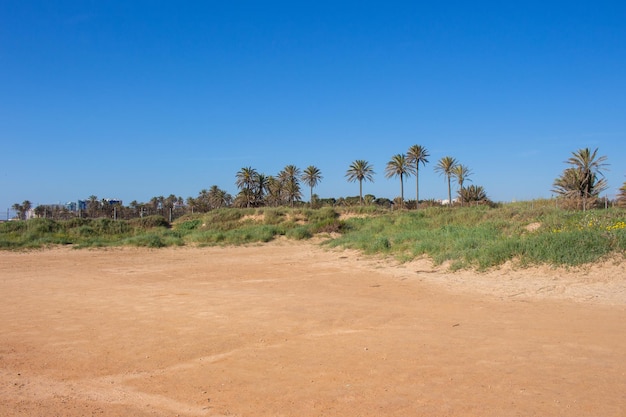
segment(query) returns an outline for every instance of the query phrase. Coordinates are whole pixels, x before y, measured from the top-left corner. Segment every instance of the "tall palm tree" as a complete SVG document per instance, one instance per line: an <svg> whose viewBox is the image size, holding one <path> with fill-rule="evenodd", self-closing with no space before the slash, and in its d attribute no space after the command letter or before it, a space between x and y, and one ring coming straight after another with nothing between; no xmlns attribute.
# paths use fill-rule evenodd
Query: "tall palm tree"
<svg viewBox="0 0 626 417"><path fill-rule="evenodd" d="M409 163L412 167L412 172L414 172L416 176L416 208L420 207L419 206L419 165L420 163L425 166L425 164L429 162L427 158L430 156L426 148L420 145L414 145L409 148L407 154L407 158Z"/></svg>
<svg viewBox="0 0 626 417"><path fill-rule="evenodd" d="M362 184L363 180L373 182L373 176L375 173L372 166L367 161L363 160L355 160L350 166L345 175L350 183L359 180L359 188L360 204L363 205Z"/></svg>
<svg viewBox="0 0 626 417"><path fill-rule="evenodd" d="M453 175L456 181L459 186L459 194L460 198L463 189L463 185L466 180L471 181L468 177L472 174L471 170L466 166L461 164L457 164L453 169ZM461 205L463 205L463 198L461 198Z"/></svg>
<svg viewBox="0 0 626 417"><path fill-rule="evenodd" d="M98 197L94 195L90 195L88 198L87 203L87 212L89 217L96 217L99 210L99 201Z"/></svg>
<svg viewBox="0 0 626 417"><path fill-rule="evenodd" d="M281 191L282 187L281 183L279 179L275 177L270 175L267 179L267 194L266 199L270 206L279 206L281 199Z"/></svg>
<svg viewBox="0 0 626 417"><path fill-rule="evenodd" d="M387 164L385 169L386 175L385 173L386 178L390 178L396 176L400 177L401 192L400 201L401 208L404 206L404 197L403 182L404 176L409 176L411 172L411 168L405 154L395 154Z"/></svg>
<svg viewBox="0 0 626 417"><path fill-rule="evenodd" d="M230 205L232 198L227 192L221 189L217 185L213 185L207 193L209 203L212 208L217 208L226 207Z"/></svg>
<svg viewBox="0 0 626 417"><path fill-rule="evenodd" d="M15 211L17 219L22 220L23 220L23 215L22 217L23 210L23 206L18 203L14 203L11 207L12 210Z"/></svg>
<svg viewBox="0 0 626 417"><path fill-rule="evenodd" d="M187 197L186 202L186 206L191 209L191 213L193 214L196 206L197 206L197 200L192 197Z"/></svg>
<svg viewBox="0 0 626 417"><path fill-rule="evenodd" d="M197 198L190 203L187 203L192 206L192 210L195 210L199 212L207 212L213 208L210 201L209 191L206 189L202 189L199 193Z"/></svg>
<svg viewBox="0 0 626 417"><path fill-rule="evenodd" d="M253 190L254 199L257 205L262 205L264 201L266 193L268 186L268 178L265 174L259 173L256 175L256 179L254 183Z"/></svg>
<svg viewBox="0 0 626 417"><path fill-rule="evenodd" d="M435 171L446 177L448 185L448 201L450 206L452 205L451 192L451 178L454 172L455 167L458 163L456 159L450 156L446 156L441 158L438 162L437 166L434 167Z"/></svg>
<svg viewBox="0 0 626 417"><path fill-rule="evenodd" d="M136 200L134 200L129 203L129 207L134 215L136 216L139 211L140 203Z"/></svg>
<svg viewBox="0 0 626 417"><path fill-rule="evenodd" d="M313 202L313 188L318 185L322 178L321 171L316 167L311 165L304 170L301 178L304 183L310 187L310 204L314 203Z"/></svg>
<svg viewBox="0 0 626 417"><path fill-rule="evenodd" d="M155 196L150 199L148 205L149 203L150 210L149 214L152 215L157 214L159 209L159 198Z"/></svg>
<svg viewBox="0 0 626 417"><path fill-rule="evenodd" d="M250 167L244 167L237 172L236 177L236 186L240 189L247 206L249 208L251 204L254 197L253 192L253 187L257 177L258 173L254 168Z"/></svg>
<svg viewBox="0 0 626 417"><path fill-rule="evenodd" d="M584 148L572 153L572 155L566 162L579 172L581 183L580 193L583 200L583 210L587 209L587 200L590 196L594 197L598 196L601 191L598 182L602 181L603 172L608 164L606 164L607 156L597 156L598 148L592 151L588 148ZM606 181L602 185L606 187Z"/></svg>
<svg viewBox="0 0 626 417"><path fill-rule="evenodd" d="M301 170L294 165L287 165L278 175L279 179L281 180L286 197L289 204L293 207L295 201L301 199L301 193L299 181L299 177L301 176Z"/></svg>

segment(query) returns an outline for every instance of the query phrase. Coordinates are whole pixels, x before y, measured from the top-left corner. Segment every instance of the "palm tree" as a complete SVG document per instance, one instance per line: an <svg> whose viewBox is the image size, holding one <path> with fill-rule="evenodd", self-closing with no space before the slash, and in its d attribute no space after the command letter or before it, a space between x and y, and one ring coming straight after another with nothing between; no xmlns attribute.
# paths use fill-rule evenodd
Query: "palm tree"
<svg viewBox="0 0 626 417"><path fill-rule="evenodd" d="M400 176L401 191L400 202L400 206L404 207L404 202L403 179L405 175L410 176L411 168L405 154L395 154L392 158L387 164L385 170L386 174L386 178L390 178L396 176Z"/></svg>
<svg viewBox="0 0 626 417"><path fill-rule="evenodd" d="M27 213L32 208L32 204L29 200L25 200L22 204L23 208L23 210Z"/></svg>
<svg viewBox="0 0 626 417"><path fill-rule="evenodd" d="M154 196L148 201L149 209L148 215L154 215L158 214L160 203L159 197Z"/></svg>
<svg viewBox="0 0 626 417"><path fill-rule="evenodd" d="M186 198L186 206L190 209L192 214L195 212L195 209L197 205L197 200L194 198L190 196Z"/></svg>
<svg viewBox="0 0 626 417"><path fill-rule="evenodd" d="M459 197L463 189L463 185L466 180L471 181L468 178L472 173L470 169L464 165L458 163L453 169L453 176L455 177L456 181L459 186ZM463 205L463 198L461 198L461 205Z"/></svg>
<svg viewBox="0 0 626 417"><path fill-rule="evenodd" d="M25 220L27 217L29 210L31 210L32 206L32 204L29 200L25 200L22 204L18 204L18 203L13 204L11 208L16 212L17 218L21 220Z"/></svg>
<svg viewBox="0 0 626 417"><path fill-rule="evenodd" d="M134 200L129 203L129 208L130 208L132 213L136 216L139 213L141 205L140 204L137 200Z"/></svg>
<svg viewBox="0 0 626 417"><path fill-rule="evenodd" d="M301 178L304 183L310 187L310 204L313 205L313 188L318 185L322 178L321 171L316 167L311 165L306 168L303 173Z"/></svg>
<svg viewBox="0 0 626 417"><path fill-rule="evenodd" d="M283 187L282 188L285 193L288 203L293 207L295 201L301 199L301 193L299 181L299 177L301 176L301 170L294 165L288 165L277 175L281 181Z"/></svg>
<svg viewBox="0 0 626 417"><path fill-rule="evenodd" d="M556 179L553 184L553 191L565 198L575 200L581 199L583 211L587 209L587 197L597 198L601 192L609 188L605 178L600 178L594 173L589 177L589 181L587 182L583 173L575 168L571 167L564 170L561 176ZM590 189L585 196L585 189L587 189L587 184L591 184Z"/></svg>
<svg viewBox="0 0 626 417"><path fill-rule="evenodd" d="M580 193L583 200L583 210L587 209L587 199L590 197L597 197L601 191L603 185L606 190L606 181L601 185L599 184L603 179L603 171L608 164L605 163L608 157L604 156L597 157L598 147L593 152L588 148L584 148L572 153L572 155L566 162L579 172L581 183Z"/></svg>
<svg viewBox="0 0 626 417"><path fill-rule="evenodd" d="M18 203L14 203L11 207L12 210L15 211L17 219L22 220L23 206Z"/></svg>
<svg viewBox="0 0 626 417"><path fill-rule="evenodd" d="M267 179L267 193L266 200L270 206L278 206L281 201L281 190L282 188L280 180L275 177L270 175Z"/></svg>
<svg viewBox="0 0 626 417"><path fill-rule="evenodd" d="M264 174L258 173L256 177L256 181L254 183L253 191L254 199L257 205L263 205L263 204L268 186L268 177Z"/></svg>
<svg viewBox="0 0 626 417"><path fill-rule="evenodd" d="M34 212L35 216L40 217L46 218L47 214L47 207L43 205L37 205L39 206L35 207ZM54 210L52 214L54 215Z"/></svg>
<svg viewBox="0 0 626 417"><path fill-rule="evenodd" d="M459 163L457 161L454 157L446 156L440 159L436 167L435 166L435 171L446 177L448 185L448 201L450 205L452 205L451 192L451 178L454 173L455 166Z"/></svg>
<svg viewBox="0 0 626 417"><path fill-rule="evenodd" d="M553 184L554 187L552 191L561 196L572 199L580 197L580 190L582 186L582 179L580 173L577 169L573 168L568 168L563 171L560 177L556 178Z"/></svg>
<svg viewBox="0 0 626 417"><path fill-rule="evenodd" d="M163 207L165 210L165 214L164 212L163 216L168 216L169 222L171 223L173 219L174 210L178 203L181 198L174 195L175 194L171 194L166 198L164 198L163 203Z"/></svg>
<svg viewBox="0 0 626 417"><path fill-rule="evenodd" d="M198 194L197 198L193 199L188 199L187 204L192 207L192 212L196 211L199 212L207 212L213 208L210 201L209 191L206 189L202 189Z"/></svg>
<svg viewBox="0 0 626 417"><path fill-rule="evenodd" d="M253 189L258 173L254 168L250 167L245 167L236 173L236 186L240 189L247 206L249 208L253 200L254 196Z"/></svg>
<svg viewBox="0 0 626 417"><path fill-rule="evenodd" d="M553 184L553 191L562 196L571 199L582 199L582 209L587 210L589 198L597 198L601 192L608 188L608 184L602 172L607 165L605 156L598 157L597 153L598 149L592 151L588 148L584 148L572 153L572 156L565 162L571 166L565 169L560 177L556 178Z"/></svg>
<svg viewBox="0 0 626 417"><path fill-rule="evenodd" d="M375 173L372 166L365 160L355 160L350 166L345 175L350 183L359 180L359 190L360 204L363 205L362 186L363 180L373 182L373 176Z"/></svg>
<svg viewBox="0 0 626 417"><path fill-rule="evenodd" d="M425 164L429 162L427 158L430 156L426 148L422 146L418 145L414 145L409 148L407 154L407 158L409 163L412 167L412 172L414 172L416 176L416 208L420 207L419 206L419 164L422 163L425 167Z"/></svg>
<svg viewBox="0 0 626 417"><path fill-rule="evenodd" d="M470 203L473 202L482 202L480 203L490 202L484 189L485 188L481 186L471 185L465 188L461 188L459 191L459 195L462 201Z"/></svg>
<svg viewBox="0 0 626 417"><path fill-rule="evenodd" d="M87 202L87 212L89 217L96 217L99 209L99 201L98 197L94 195L90 195Z"/></svg>

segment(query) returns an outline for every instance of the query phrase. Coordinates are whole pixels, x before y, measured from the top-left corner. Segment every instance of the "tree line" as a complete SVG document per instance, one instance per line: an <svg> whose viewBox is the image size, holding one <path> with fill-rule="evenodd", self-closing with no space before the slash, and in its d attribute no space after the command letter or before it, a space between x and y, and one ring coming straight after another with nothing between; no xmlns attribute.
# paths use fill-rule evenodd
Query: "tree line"
<svg viewBox="0 0 626 417"><path fill-rule="evenodd" d="M149 215L161 215L171 220L186 213L205 212L224 207L270 207L303 205L303 186L309 187L309 207L367 205L377 204L389 207L417 209L421 206L442 203L446 205L493 204L483 186L465 184L471 181L472 170L452 156L445 156L438 160L433 170L444 177L447 188L448 201L419 200L419 180L420 166L425 167L429 162L430 153L425 147L415 144L405 152L393 155L385 167L385 178L398 178L400 183L400 195L392 201L388 199L378 199L370 194L363 195L363 183L374 181L374 167L368 161L359 159L352 162L344 175L348 182L359 182L359 198L353 197L320 199L314 192L314 188L319 185L323 178L321 170L312 164L303 170L293 165L288 165L276 175L266 175L249 166L241 168L235 175L235 184L239 192L234 196L214 185L209 189L202 189L196 197L183 198L175 195L153 197L149 202L141 203L134 200L127 206L91 195L85 202L84 206L73 210L63 206L37 206L33 211L37 217L69 218L78 216L85 217L133 218ZM568 166L554 181L552 190L564 203L564 207L586 209L596 207L600 204L600 194L609 187L603 173L607 166L607 157L598 155L598 149L583 148L573 152L566 162ZM32 207L31 202L27 200L20 204L16 202L12 207L19 219L25 219ZM405 180L415 175L415 200L406 201L404 192ZM620 189L617 200L618 205L626 207L626 181ZM456 198L452 197L452 182L457 183Z"/></svg>

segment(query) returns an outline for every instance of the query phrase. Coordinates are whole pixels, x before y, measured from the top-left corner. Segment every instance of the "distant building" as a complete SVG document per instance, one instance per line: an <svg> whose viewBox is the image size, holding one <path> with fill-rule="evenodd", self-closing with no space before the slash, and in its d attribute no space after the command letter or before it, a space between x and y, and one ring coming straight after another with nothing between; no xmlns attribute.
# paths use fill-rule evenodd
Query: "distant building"
<svg viewBox="0 0 626 417"><path fill-rule="evenodd" d="M107 203L110 205L123 205L123 204L122 200L118 199L114 199L106 198L108 199L103 199L102 201Z"/></svg>

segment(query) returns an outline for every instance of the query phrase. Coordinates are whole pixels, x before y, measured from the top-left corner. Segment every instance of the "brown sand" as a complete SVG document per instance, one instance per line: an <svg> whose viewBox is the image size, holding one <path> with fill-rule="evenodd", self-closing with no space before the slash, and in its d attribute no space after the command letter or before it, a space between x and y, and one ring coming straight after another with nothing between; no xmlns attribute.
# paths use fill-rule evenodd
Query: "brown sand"
<svg viewBox="0 0 626 417"><path fill-rule="evenodd" d="M0 416L548 416L625 416L626 412L626 274L624 263L610 263L580 271L518 270L508 267L485 274L434 270L425 260L400 266L347 251L329 251L312 244L283 241L264 245L233 248L202 248L75 250L66 248L20 253L0 252Z"/></svg>

